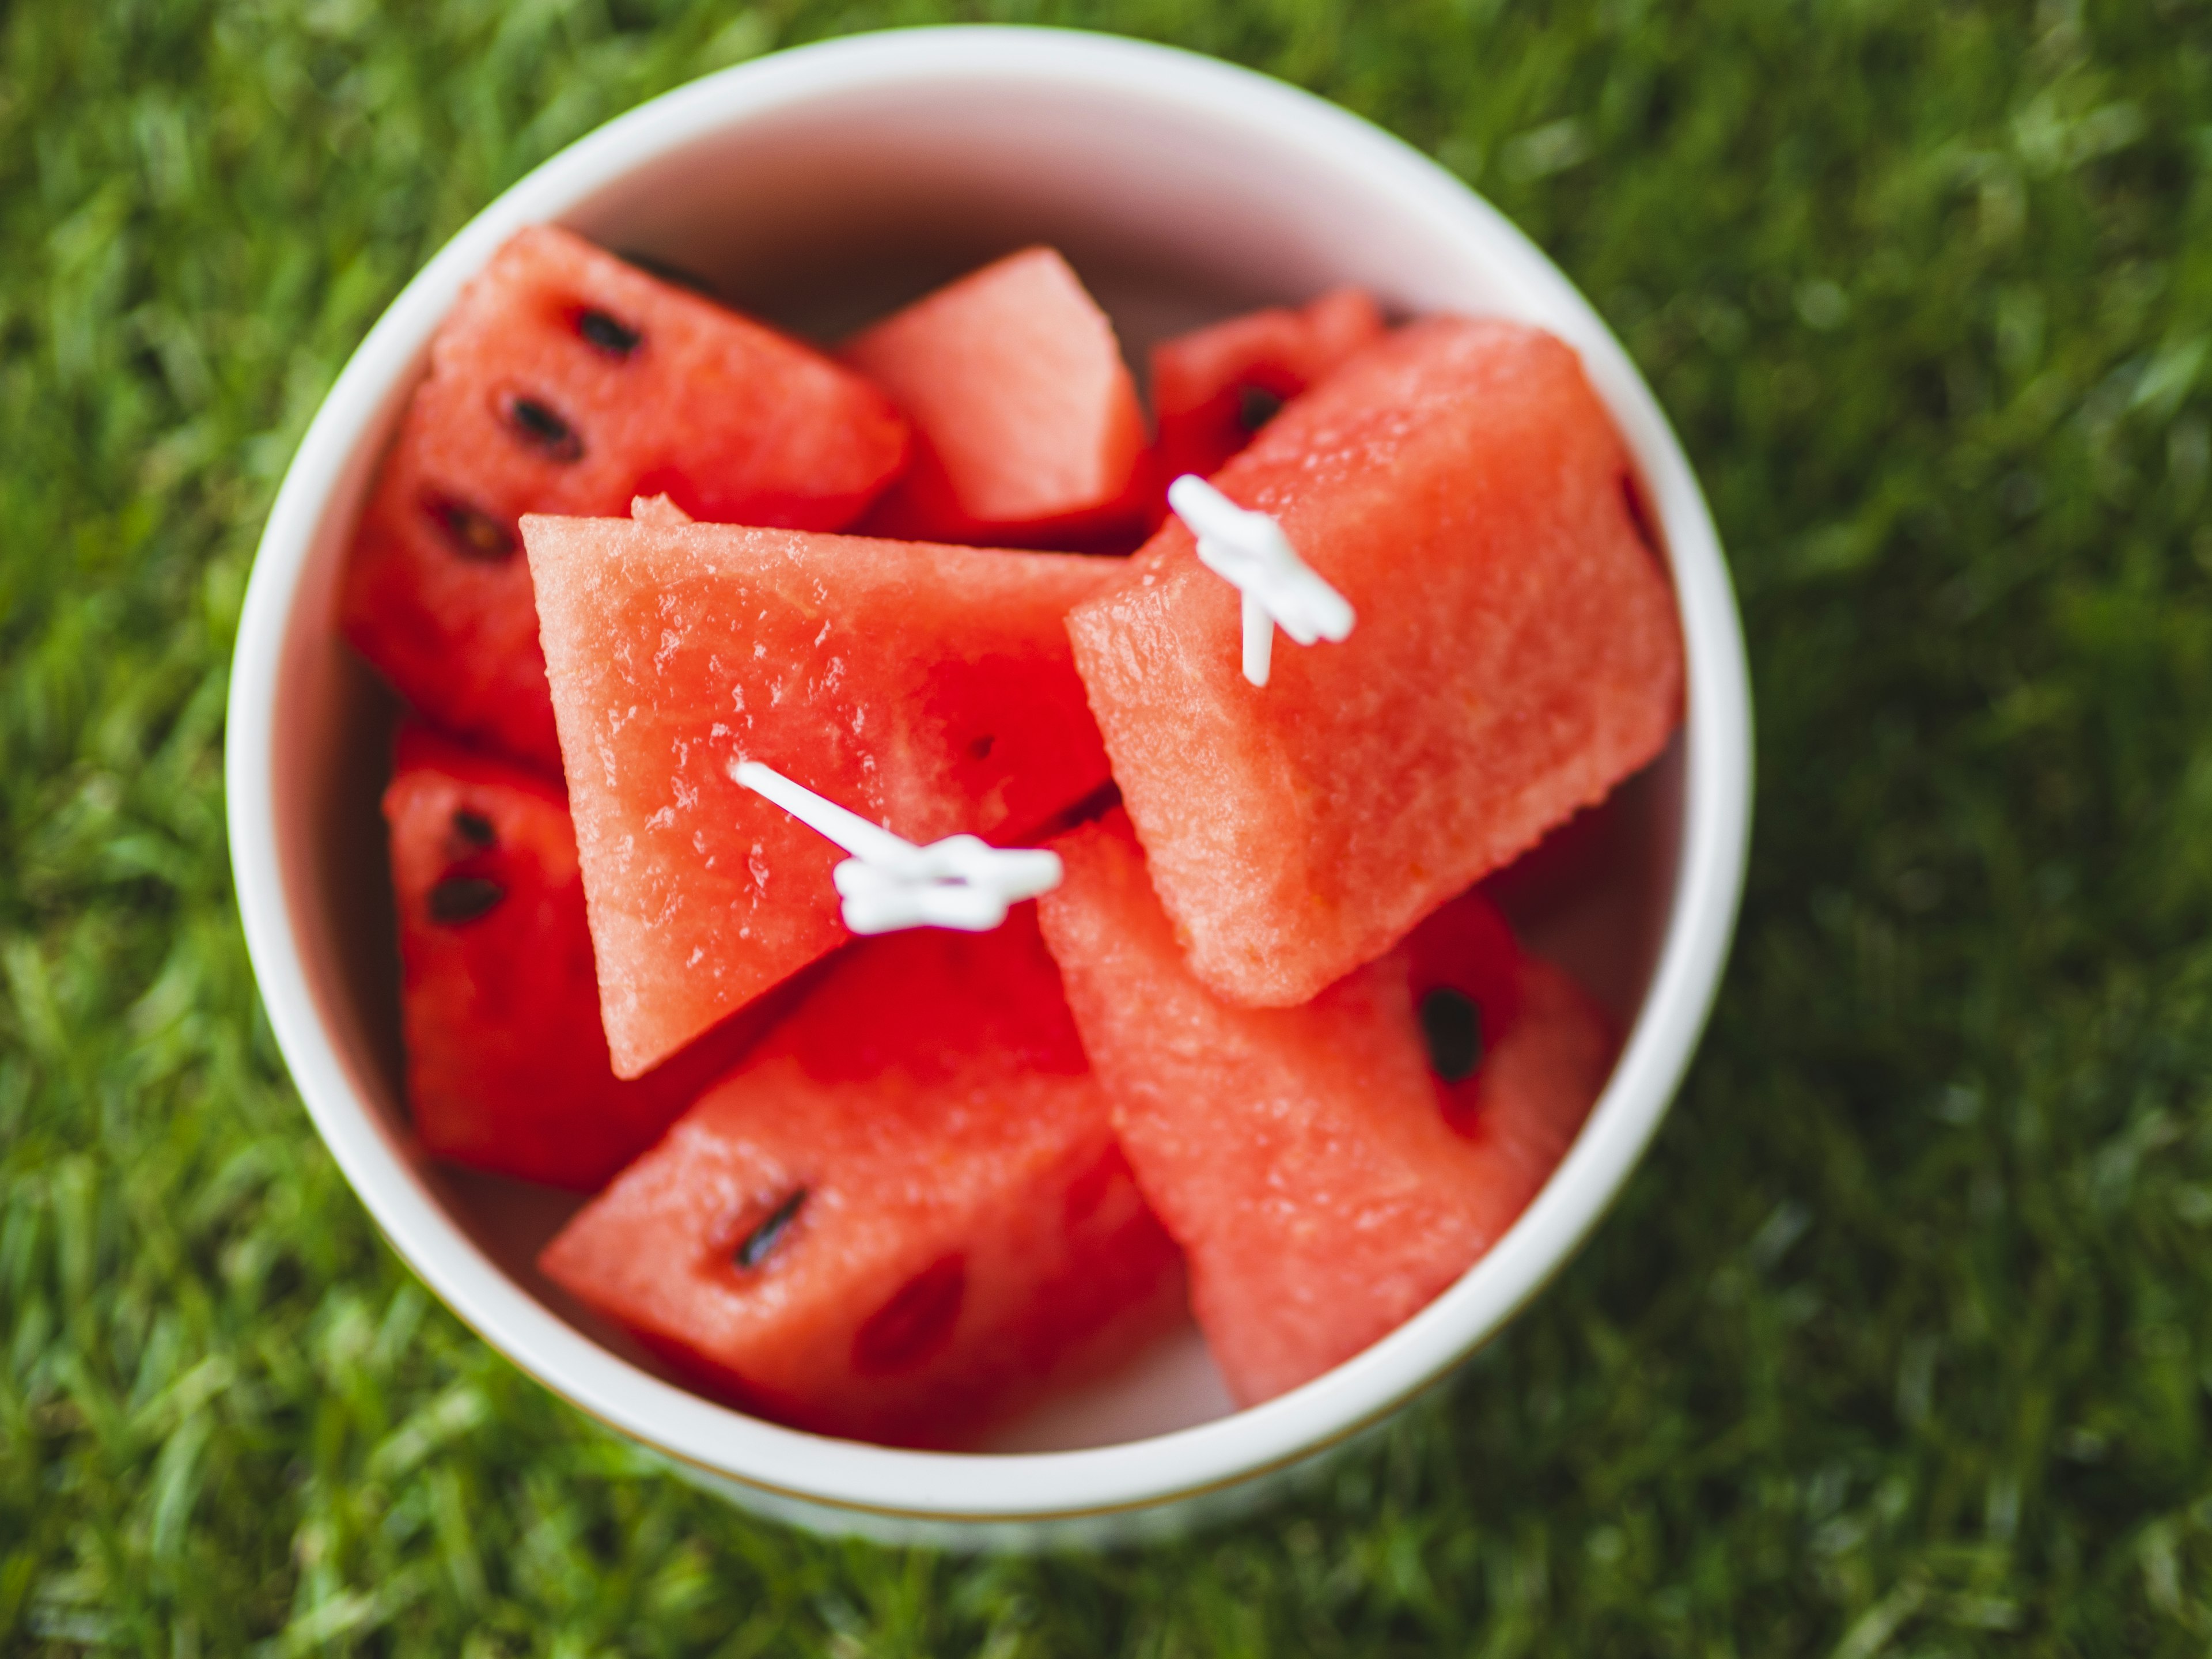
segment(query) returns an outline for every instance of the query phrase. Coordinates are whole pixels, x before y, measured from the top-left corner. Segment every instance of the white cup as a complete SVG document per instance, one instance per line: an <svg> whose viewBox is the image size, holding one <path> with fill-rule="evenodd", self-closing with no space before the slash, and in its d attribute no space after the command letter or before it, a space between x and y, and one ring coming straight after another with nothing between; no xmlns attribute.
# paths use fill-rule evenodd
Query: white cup
<svg viewBox="0 0 2212 1659"><path fill-rule="evenodd" d="M1749 700L1738 618L1713 526L1692 473L1644 383L1589 306L1532 245L1477 196L1418 153L1346 112L1254 73L1154 46L1058 31L973 27L887 33L797 50L708 77L646 105L558 155L489 206L409 285L355 354L313 421L283 484L256 562L234 659L227 733L229 832L245 930L273 1027L317 1127L393 1247L463 1320L548 1388L745 1506L819 1528L989 1548L1128 1538L1251 1503L1446 1373L1531 1298L1592 1228L1650 1139L1686 1066L1723 969L1741 887L1749 822ZM1085 275L1131 346L1252 304L1302 301L1340 283L1364 284L1394 311L1507 314L1545 326L1574 344L1634 453L1671 569L1688 652L1686 725L1664 758L1630 787L1635 851L1539 938L1622 1014L1629 1036L1614 1074L1572 1150L1516 1227L1458 1282L1398 1330L1321 1378L1260 1407L1233 1412L1192 1333L1170 1340L1119 1376L1043 1409L979 1454L926 1454L823 1438L757 1420L684 1389L535 1274L533 1251L570 1207L532 1189L446 1170L412 1143L398 1081L392 926L376 811L393 708L337 638L336 588L357 510L434 331L464 283L517 228L546 221L707 276L735 303L796 328L830 335L993 255L1037 241L1059 246Z"/></svg>

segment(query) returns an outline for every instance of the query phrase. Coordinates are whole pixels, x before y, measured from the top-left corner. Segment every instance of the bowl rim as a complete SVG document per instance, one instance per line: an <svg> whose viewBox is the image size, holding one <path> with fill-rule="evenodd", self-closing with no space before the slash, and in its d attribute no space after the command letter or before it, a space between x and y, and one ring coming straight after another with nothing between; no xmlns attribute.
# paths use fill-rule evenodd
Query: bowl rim
<svg viewBox="0 0 2212 1659"><path fill-rule="evenodd" d="M409 283L352 355L313 419L284 477L257 551L236 640L228 707L226 781L234 876L249 953L275 1036L314 1124L392 1248L465 1324L544 1386L589 1415L683 1464L779 1498L864 1514L937 1522L1039 1522L1107 1515L1200 1497L1307 1459L1395 1411L1501 1328L1564 1266L1619 1193L1670 1104L1711 1007L1732 938L1747 860L1751 797L1750 697L1740 621L1716 532L1695 476L1649 388L1593 308L1533 243L1466 185L1410 146L1345 109L1252 70L1164 46L1085 32L1012 26L945 26L860 34L784 51L690 82L613 119L547 161L484 207ZM548 221L670 152L811 99L939 81L1035 88L1048 82L1232 123L1291 161L1358 172L1362 184L1479 251L1504 290L1575 345L1628 443L1662 532L1686 643L1683 817L1672 911L1645 994L1611 1079L1569 1153L1504 1239L1428 1307L1358 1356L1291 1393L1212 1421L1148 1438L1072 1451L996 1454L921 1452L827 1438L759 1421L663 1382L598 1346L507 1278L447 1215L365 1098L317 1010L283 888L274 763L277 692L308 553L362 434L427 343L462 286L515 228Z"/></svg>

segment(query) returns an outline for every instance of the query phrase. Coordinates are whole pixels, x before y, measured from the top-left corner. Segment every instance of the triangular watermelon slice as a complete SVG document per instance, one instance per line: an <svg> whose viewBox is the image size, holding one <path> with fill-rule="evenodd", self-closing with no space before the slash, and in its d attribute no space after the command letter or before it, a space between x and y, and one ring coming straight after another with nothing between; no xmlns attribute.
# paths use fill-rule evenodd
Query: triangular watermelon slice
<svg viewBox="0 0 2212 1659"><path fill-rule="evenodd" d="M846 938L831 878L840 850L732 779L738 760L754 759L918 843L965 831L1000 842L1020 838L1107 782L1106 760L1070 659L1064 613L1115 575L1106 562L1071 555L1021 554L713 525L528 517L523 522L556 707L600 976L603 1015L617 1073L633 1077Z"/></svg>
<svg viewBox="0 0 2212 1659"><path fill-rule="evenodd" d="M1193 1310L1233 1395L1245 1405L1275 1396L1343 1362L1425 1305L1501 1237L1562 1157L1608 1074L1614 1045L1604 1015L1564 974L1522 952L1492 906L1472 892L1446 906L1395 951L1296 1008L1253 1009L1224 1003L1189 974L1126 820L1118 811L1055 842L1067 867L1065 884L1040 902L1041 919L1091 1060L1115 1106L1116 1130L1146 1196L1188 1255Z"/></svg>
<svg viewBox="0 0 2212 1659"><path fill-rule="evenodd" d="M1029 905L994 933L973 936L928 929L860 942L842 956L750 1060L557 1237L542 1257L548 1275L639 1336L703 1387L748 1409L823 1433L900 1443L956 1444L1060 1380L1126 1358L1177 1318L1183 1303L1176 1250L1140 1199L1111 1133L1108 1107L1085 1062Z"/></svg>
<svg viewBox="0 0 2212 1659"><path fill-rule="evenodd" d="M1059 253L1039 246L1000 259L927 296L846 342L840 355L890 395L914 423L914 463L861 524L866 534L989 545L1076 545L1135 520L1141 509L1146 449L1143 416L1109 321Z"/></svg>
<svg viewBox="0 0 2212 1659"><path fill-rule="evenodd" d="M1222 995L1254 1006L1292 1006L1389 948L1425 915L1655 757L1680 718L1683 650L1673 595L1632 514L1628 455L1571 349L1547 333L1510 323L1442 317L1389 334L1281 411L1212 481L1237 502L1277 515L1295 548L1352 603L1358 621L1344 642L1302 647L1278 640L1269 684L1255 688L1242 677L1238 592L1196 559L1188 530L1171 522L1139 554L1127 581L1070 615L1077 659L1163 903L1187 939L1193 972Z"/></svg>
<svg viewBox="0 0 2212 1659"><path fill-rule="evenodd" d="M1381 335L1385 324L1372 296L1356 287L1334 289L1300 308L1271 307L1243 314L1160 342L1149 353L1150 391L1157 427L1156 469L1160 488L1187 472L1209 477L1243 447L1284 403L1309 389ZM1167 513L1164 496L1155 508L1156 520Z"/></svg>
<svg viewBox="0 0 2212 1659"><path fill-rule="evenodd" d="M658 1137L741 1053L775 1011L774 999L757 1003L647 1075L628 1083L614 1077L599 1017L597 982L569 812L558 788L527 771L410 726L402 729L385 803L398 922L410 1114L429 1152L482 1170L582 1190L596 1190Z"/></svg>
<svg viewBox="0 0 2212 1659"><path fill-rule="evenodd" d="M811 349L601 252L568 233L544 226L517 233L463 292L433 344L428 375L414 393L362 519L347 573L342 620L349 640L420 710L441 725L550 769L559 764L532 590L516 524L521 513L618 514L637 493L666 492L693 514L733 521L833 530L852 522L903 465L905 422L878 391Z"/></svg>

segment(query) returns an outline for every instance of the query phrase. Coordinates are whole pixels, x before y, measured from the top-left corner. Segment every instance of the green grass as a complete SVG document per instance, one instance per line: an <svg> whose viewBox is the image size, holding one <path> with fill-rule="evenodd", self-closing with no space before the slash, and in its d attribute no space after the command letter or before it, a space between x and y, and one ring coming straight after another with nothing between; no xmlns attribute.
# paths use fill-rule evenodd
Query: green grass
<svg viewBox="0 0 2212 1659"><path fill-rule="evenodd" d="M0 1645L19 1652L901 1655L2201 1653L2212 1638L2212 520L2204 518L2212 453L2212 15L2203 4L1765 0L1505 6L1501 0L1007 0L988 5L660 0L11 0L0 6ZM307 1127L257 1007L229 889L219 772L226 667L254 539L288 454L338 365L397 288L465 217L532 163L623 106L724 61L843 29L953 17L1084 22L1217 52L1317 88L1434 151L1536 235L1622 331L1700 465L1741 587L1759 708L1759 819L1742 932L1711 1033L1671 1121L1613 1216L1562 1281L1470 1370L1289 1510L1176 1547L1104 1557L974 1562L820 1542L750 1522L672 1480L518 1375L436 1307L379 1241Z"/></svg>

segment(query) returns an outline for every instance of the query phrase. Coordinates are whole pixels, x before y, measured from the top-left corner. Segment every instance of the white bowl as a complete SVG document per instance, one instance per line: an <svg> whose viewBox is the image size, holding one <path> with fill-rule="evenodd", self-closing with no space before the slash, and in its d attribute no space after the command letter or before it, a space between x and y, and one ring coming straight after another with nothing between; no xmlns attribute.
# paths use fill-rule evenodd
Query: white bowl
<svg viewBox="0 0 2212 1659"><path fill-rule="evenodd" d="M392 1245L464 1321L550 1389L747 1506L820 1528L987 1547L1125 1537L1254 1500L1290 1470L1385 1417L1494 1334L1565 1262L1624 1182L1675 1091L1715 994L1739 901L1749 820L1749 702L1738 618L1713 527L1692 473L1644 383L1589 306L1531 244L1469 190L1413 150L1344 111L1255 74L1162 47L1058 31L976 27L887 33L793 51L702 80L632 112L552 159L487 208L409 285L354 356L313 422L283 484L254 567L234 661L227 737L230 835L244 927L274 1029L316 1126ZM1504 313L1545 325L1576 346L1636 457L1667 547L1688 650L1687 723L1668 754L1631 788L1636 852L1538 941L1578 970L1629 1022L1620 1065L1571 1152L1508 1237L1422 1314L1326 1376L1261 1406L1235 1413L1188 1333L1081 1397L1048 1406L982 1454L928 1454L822 1438L757 1420L683 1389L535 1275L531 1257L568 1207L534 1191L430 1164L410 1140L398 1084L392 930L376 813L392 705L337 640L337 575L371 473L456 292L516 228L543 221L707 275L736 303L797 328L830 334L989 256L1035 241L1059 246L1085 274L1131 346L1249 304L1302 300L1338 283L1364 283L1395 311Z"/></svg>

